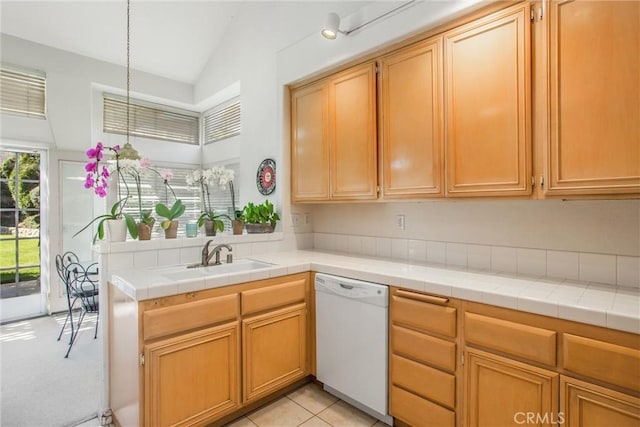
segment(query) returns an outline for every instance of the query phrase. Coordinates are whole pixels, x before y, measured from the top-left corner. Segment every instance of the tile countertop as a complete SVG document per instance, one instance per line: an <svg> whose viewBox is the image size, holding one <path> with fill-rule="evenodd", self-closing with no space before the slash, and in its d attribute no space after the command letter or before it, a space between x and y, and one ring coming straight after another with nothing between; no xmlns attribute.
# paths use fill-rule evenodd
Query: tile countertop
<svg viewBox="0 0 640 427"><path fill-rule="evenodd" d="M456 270L448 267L423 264L411 264L374 258L313 251L292 251L255 255L251 259L271 263L273 267L247 272L241 272L213 277L175 281L164 277L154 268L112 272L111 283L138 301L189 292L297 273L311 270L441 295L590 324L640 334L640 289L608 286L592 283L569 281L558 281L465 270Z"/></svg>

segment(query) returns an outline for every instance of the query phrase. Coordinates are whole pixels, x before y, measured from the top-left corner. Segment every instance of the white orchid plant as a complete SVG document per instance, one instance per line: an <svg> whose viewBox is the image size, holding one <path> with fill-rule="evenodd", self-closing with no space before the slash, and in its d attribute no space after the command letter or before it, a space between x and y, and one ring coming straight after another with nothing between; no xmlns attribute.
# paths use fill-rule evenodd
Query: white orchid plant
<svg viewBox="0 0 640 427"><path fill-rule="evenodd" d="M203 209L198 221L198 225L203 226L205 220L212 220L217 230L224 231L224 223L218 218L223 218L231 219L225 214L216 214L211 207L209 185L221 191L225 191L229 187L232 193L233 208L235 213L235 202L233 188L234 171L223 166L216 166L209 169L198 169L194 171L186 176L186 182L188 186L193 187L199 186L201 191L202 203Z"/></svg>
<svg viewBox="0 0 640 427"><path fill-rule="evenodd" d="M114 164L110 164L110 168L118 168L123 177L123 181L128 190L128 185L124 175L129 176L134 180L137 192L139 216L139 222L152 226L155 221L151 209L143 210L141 196L142 192L141 185L141 178L147 176L154 174L160 177L163 181L167 189L170 190L176 200L176 196L169 182L173 177L173 172L170 170L158 170L152 166L152 161L148 158L142 158L140 159L120 159L117 166Z"/></svg>

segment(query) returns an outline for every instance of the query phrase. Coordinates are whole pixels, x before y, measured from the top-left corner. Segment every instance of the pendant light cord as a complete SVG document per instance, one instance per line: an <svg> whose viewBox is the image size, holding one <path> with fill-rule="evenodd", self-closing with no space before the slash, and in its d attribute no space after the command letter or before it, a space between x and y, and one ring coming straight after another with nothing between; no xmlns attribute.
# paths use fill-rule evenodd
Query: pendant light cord
<svg viewBox="0 0 640 427"><path fill-rule="evenodd" d="M126 92L127 116L126 121L127 127L126 140L126 144L129 144L130 136L130 86L131 82L130 69L130 0L127 0L127 32L126 30L127 38L126 44L127 64L127 71Z"/></svg>

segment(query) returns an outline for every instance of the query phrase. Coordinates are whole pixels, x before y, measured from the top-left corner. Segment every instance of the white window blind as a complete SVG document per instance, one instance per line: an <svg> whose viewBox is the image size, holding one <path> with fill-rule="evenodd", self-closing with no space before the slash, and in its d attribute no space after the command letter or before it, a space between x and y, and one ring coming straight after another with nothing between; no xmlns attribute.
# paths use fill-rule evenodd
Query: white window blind
<svg viewBox="0 0 640 427"><path fill-rule="evenodd" d="M2 67L0 70L0 112L35 118L45 119L45 98L46 80L44 74L34 71L18 71Z"/></svg>
<svg viewBox="0 0 640 427"><path fill-rule="evenodd" d="M129 110L130 120L130 135L139 137L198 145L199 141L199 114L185 110L181 110L158 104L149 103L138 100L130 100ZM126 98L104 93L103 112L103 129L105 133L110 133L127 135L127 107Z"/></svg>
<svg viewBox="0 0 640 427"><path fill-rule="evenodd" d="M205 113L204 122L204 131L205 145L240 134L241 128L241 106L240 101L236 99L230 103L220 105Z"/></svg>
<svg viewBox="0 0 640 427"><path fill-rule="evenodd" d="M193 171L189 169L180 169L170 168L174 175L169 184L176 194L176 198L181 199L186 209L184 215L179 218L178 236L185 236L185 224L190 221L196 221L202 212L201 187L189 187L186 183L186 176ZM141 178L141 194L142 210L151 210L153 217L157 219L152 232L153 237L163 237L164 233L159 224L163 219L156 216L155 205L160 202L165 204L170 208L174 201L171 191L167 189L161 177L153 172L147 172ZM220 191L214 187L210 187L210 198L212 210L219 214L224 213L233 218L231 196L229 187L224 191ZM130 190L130 197L123 212L131 214L134 218L139 219L139 214L137 192L134 179L125 173L124 178ZM235 171L235 177L239 176L239 163L224 166ZM234 185L236 204L239 200L239 185ZM231 230L231 222L223 218L225 226L225 231ZM124 196L126 192L124 185L121 180L121 190ZM158 171L164 168L154 166ZM242 206L237 205L237 209L241 210Z"/></svg>

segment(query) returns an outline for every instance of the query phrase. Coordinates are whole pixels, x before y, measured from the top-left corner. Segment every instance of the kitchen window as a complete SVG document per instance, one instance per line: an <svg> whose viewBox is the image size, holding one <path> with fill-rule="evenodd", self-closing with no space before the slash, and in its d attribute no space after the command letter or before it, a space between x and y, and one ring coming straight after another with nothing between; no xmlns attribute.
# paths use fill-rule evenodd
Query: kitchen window
<svg viewBox="0 0 640 427"><path fill-rule="evenodd" d="M45 74L34 70L24 71L7 67L3 65L0 69L0 112L32 118L46 119L45 103L46 81Z"/></svg>
<svg viewBox="0 0 640 427"><path fill-rule="evenodd" d="M238 97L219 105L204 113L204 143L208 144L241 134L241 105Z"/></svg>
<svg viewBox="0 0 640 427"><path fill-rule="evenodd" d="M129 103L129 124L131 136L174 142L197 145L199 144L199 137L200 117L199 113L175 108L164 105L147 102L135 99L131 99ZM104 93L103 98L103 131L107 133L127 135L127 101L125 97Z"/></svg>
<svg viewBox="0 0 640 427"><path fill-rule="evenodd" d="M125 174L124 179L130 190L131 195L123 211L130 214L137 219L139 215L139 207L141 202L142 210L151 210L152 214L156 219L152 234L153 237L164 237L163 231L159 226L159 220L155 212L155 204L163 203L170 207L175 202L170 190L165 186L162 178L150 170L141 177L141 193L140 200L138 199L134 180L129 176ZM177 236L185 236L185 224L190 221L195 222L202 212L202 204L200 187L191 187L186 184L186 176L192 173L192 169L178 168L167 168L152 166L159 171L170 169L173 173L173 177L170 182L171 187L175 193L177 199L181 199L186 208L185 214L178 219L180 223ZM232 204L230 190L221 191L214 186L210 186L210 197L212 209L217 213L223 213L232 217ZM239 163L224 166L234 170L236 178L239 173ZM225 231L231 230L231 224L229 220L222 218L225 225ZM234 186L236 202L239 198L238 184ZM120 177L121 192L126 188Z"/></svg>

